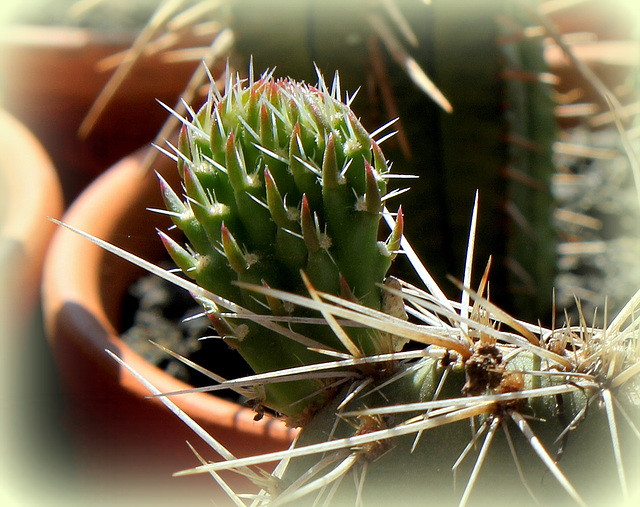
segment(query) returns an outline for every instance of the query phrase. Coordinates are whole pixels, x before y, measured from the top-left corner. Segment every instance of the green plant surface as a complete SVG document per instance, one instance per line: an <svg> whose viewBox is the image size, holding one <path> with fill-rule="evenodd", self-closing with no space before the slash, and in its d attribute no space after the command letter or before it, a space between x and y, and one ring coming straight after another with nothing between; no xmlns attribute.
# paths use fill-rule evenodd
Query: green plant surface
<svg viewBox="0 0 640 507"><path fill-rule="evenodd" d="M399 246L400 228L383 241L378 240L380 219L389 167L377 143L365 131L347 105L338 101L339 81L335 80L332 94L321 79L317 88L265 74L255 81L230 78L223 97L213 92L208 101L181 130L176 156L186 195L182 198L161 180L161 188L170 216L189 241L186 249L164 233L160 235L174 261L200 286L243 307L246 311L262 314L268 311L291 322L291 332L302 336L297 343L247 320L225 317L213 306L208 314L220 336L243 356L257 373L318 362L323 357L308 347L325 347L353 354L369 354L394 348L365 330L355 330L348 339L335 336L326 326L295 326L295 320L306 316L272 298L258 298L235 283L256 284L301 294L307 293L301 271L311 285L329 293L341 294L377 310L381 305L381 284ZM331 380L267 386L261 402L296 421L331 393ZM293 403L308 397L308 403Z"/></svg>

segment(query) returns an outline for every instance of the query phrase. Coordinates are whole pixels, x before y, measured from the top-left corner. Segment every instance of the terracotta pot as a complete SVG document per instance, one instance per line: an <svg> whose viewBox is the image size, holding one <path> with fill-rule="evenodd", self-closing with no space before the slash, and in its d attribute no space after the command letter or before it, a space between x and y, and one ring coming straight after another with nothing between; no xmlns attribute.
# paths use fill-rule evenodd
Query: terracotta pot
<svg viewBox="0 0 640 507"><path fill-rule="evenodd" d="M40 280L45 252L54 230L54 224L47 220L46 216L59 217L63 211L62 194L55 167L46 151L35 136L17 119L4 110L0 109L0 193L0 241L0 263L2 286L11 297L0 301L12 306L7 315L18 321L30 318L39 295Z"/></svg>
<svg viewBox="0 0 640 507"><path fill-rule="evenodd" d="M145 55L140 59L101 115L90 134L84 139L78 138L78 129L112 72L97 70L101 61L131 47L134 37L132 33L117 33L79 28L32 26L10 26L3 28L0 38L0 72L4 102L8 110L32 129L48 151L60 173L66 202L70 203L94 177L123 157L152 140L167 118L166 110L157 103L157 99L173 107L184 89L198 62L188 61L168 63L162 52ZM198 41L185 36L180 45L198 45Z"/></svg>
<svg viewBox="0 0 640 507"><path fill-rule="evenodd" d="M48 417L52 412L43 411L39 400L52 400L51 392L55 391L55 378L48 382L46 356L48 352L40 324L38 306L43 259L54 230L54 224L45 217L50 216L59 218L63 211L62 193L55 169L48 155L36 138L24 125L4 110L0 109L0 348L0 397L3 401L0 413L0 453L4 462L12 464L11 471L7 469L0 480L2 497L21 503L25 489L24 473L16 472L30 467L31 490L34 481L41 485L49 481L50 474L42 473L43 468L33 464L46 461L47 435L55 433L56 443L64 441L56 431L55 422ZM66 458L58 451L55 463L62 463ZM32 432L43 427L51 431ZM39 427L39 422L45 419L46 423Z"/></svg>
<svg viewBox="0 0 640 507"><path fill-rule="evenodd" d="M115 353L164 393L189 387L146 362L118 338L122 299L129 285L143 273L128 262L106 252L70 231L60 228L56 233L46 262L43 289L45 324L51 347L64 384L67 398L70 432L75 443L81 470L87 474L89 484L108 497L113 497L118 488L146 492L155 498L160 489L162 498L189 498L189 504L198 499L223 501L219 488L209 476L171 479L171 472L199 464L184 440L193 442L206 459L219 458L156 399L145 398L149 393L139 382L107 356L105 348ZM122 160L88 187L63 217L64 221L150 260L158 260L162 255L162 247L154 229L167 226L158 215L146 210L150 207L162 207L156 176L150 171L143 171L139 165L144 153L139 152ZM252 411L208 394L194 394L174 397L175 402L227 448L238 455L271 451L287 447L293 435L281 422L267 417L256 423ZM170 181L177 179L175 163L161 154L152 167ZM225 476L238 482L238 475Z"/></svg>

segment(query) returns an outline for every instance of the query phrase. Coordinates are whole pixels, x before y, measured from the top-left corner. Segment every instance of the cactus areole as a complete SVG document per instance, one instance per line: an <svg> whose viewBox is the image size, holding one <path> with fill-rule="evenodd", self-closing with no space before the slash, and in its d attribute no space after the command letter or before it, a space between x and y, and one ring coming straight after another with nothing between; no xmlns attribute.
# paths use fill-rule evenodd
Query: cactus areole
<svg viewBox="0 0 640 507"><path fill-rule="evenodd" d="M326 361L326 357L313 349L327 349L359 355L394 351L393 339L353 327L348 329L349 339L341 339L326 326L299 322L309 313L273 298L266 298L244 289L241 283L264 286L309 296L304 279L316 290L338 295L376 309L381 309L382 282L400 244L402 219L386 240L379 240L380 221L389 168L381 150L345 102L341 102L338 78L329 91L321 77L317 88L288 79L275 79L267 72L258 80L228 77L224 96L214 88L204 106L182 125L176 158L183 185L183 198L161 179L161 187L168 212L189 243L184 247L164 233L160 235L173 260L198 285L240 306L246 312L275 315L293 338L273 329L273 318L267 326L240 317L240 311L231 317L209 301L204 304L218 334L259 373ZM336 377L268 384L256 396L260 403L286 416L291 425L300 425L329 399Z"/></svg>

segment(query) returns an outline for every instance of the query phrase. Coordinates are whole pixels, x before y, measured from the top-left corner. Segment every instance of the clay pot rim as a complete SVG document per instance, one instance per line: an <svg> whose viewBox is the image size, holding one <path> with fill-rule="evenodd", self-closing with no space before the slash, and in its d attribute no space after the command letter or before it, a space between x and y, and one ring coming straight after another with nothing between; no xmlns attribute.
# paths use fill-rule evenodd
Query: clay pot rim
<svg viewBox="0 0 640 507"><path fill-rule="evenodd" d="M20 121L4 109L0 109L0 144L2 151L2 160L0 164L0 179L6 191L2 193L7 200L3 207L3 216L0 225L0 236L3 242L11 242L16 250L9 258L9 266L3 266L16 286L11 289L12 294L20 293L23 297L14 306L23 319L29 317L34 307L39 294L43 260L50 239L54 231L54 225L45 218L49 216L59 218L63 211L63 199L61 186L56 169L44 147L31 131Z"/></svg>

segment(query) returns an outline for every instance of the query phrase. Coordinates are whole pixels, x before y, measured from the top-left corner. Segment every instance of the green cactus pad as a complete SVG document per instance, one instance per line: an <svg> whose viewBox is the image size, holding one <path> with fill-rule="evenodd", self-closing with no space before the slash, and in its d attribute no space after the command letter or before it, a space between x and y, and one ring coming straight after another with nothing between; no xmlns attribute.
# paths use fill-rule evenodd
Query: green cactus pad
<svg viewBox="0 0 640 507"><path fill-rule="evenodd" d="M309 313L244 291L234 281L261 285L307 295L300 273L304 271L314 288L337 295L345 294L376 310L381 306L381 285L398 248L401 229L393 231L386 241L379 240L379 227L389 167L378 145L365 130L347 104L340 101L340 87L337 77L330 92L321 77L316 87L286 79L275 79L267 72L257 80L228 77L224 96L214 87L205 105L189 120L183 120L176 155L185 195L181 198L161 180L162 193L175 225L183 232L189 245L184 247L162 232L162 239L175 263L201 286L255 313L274 313L284 317L304 317ZM255 323L224 315L211 307L212 321L220 334L258 373L319 362L326 357L302 344ZM296 425L327 398L326 386L335 379L267 385L262 402L287 416ZM291 325L292 330L302 335L313 335L313 341L330 350L348 352L338 337L327 326ZM361 329L351 328L347 332L362 354L384 352L382 342Z"/></svg>

